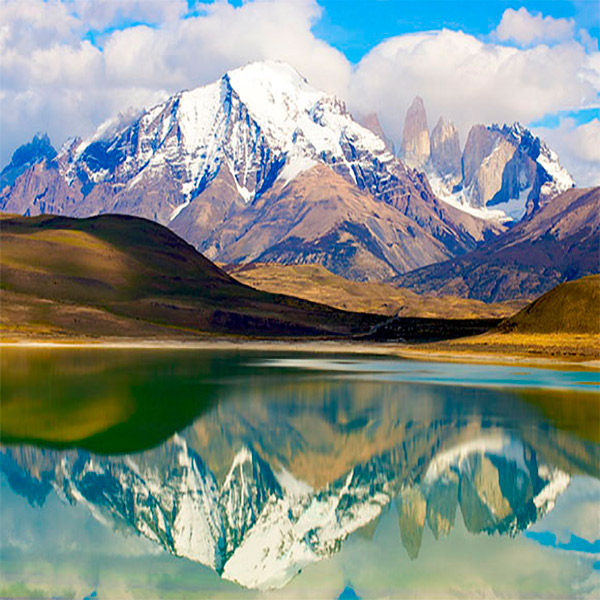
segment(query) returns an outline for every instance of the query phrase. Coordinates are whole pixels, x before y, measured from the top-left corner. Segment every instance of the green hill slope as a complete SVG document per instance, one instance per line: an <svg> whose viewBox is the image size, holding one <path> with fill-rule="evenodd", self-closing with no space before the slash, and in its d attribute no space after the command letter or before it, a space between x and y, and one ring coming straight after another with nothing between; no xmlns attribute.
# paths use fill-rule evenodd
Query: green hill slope
<svg viewBox="0 0 600 600"><path fill-rule="evenodd" d="M2 253L0 258L2 287L5 292L61 303L66 311L72 310L68 305L92 307L116 316L131 318L153 324L194 331L256 335L347 335L367 330L382 319L372 315L356 315L290 297L260 292L237 282L205 258L192 247L166 228L144 219L118 215L104 215L87 219L74 219L54 216L28 217L4 217L1 222ZM89 333L102 334L103 323L89 323Z"/></svg>

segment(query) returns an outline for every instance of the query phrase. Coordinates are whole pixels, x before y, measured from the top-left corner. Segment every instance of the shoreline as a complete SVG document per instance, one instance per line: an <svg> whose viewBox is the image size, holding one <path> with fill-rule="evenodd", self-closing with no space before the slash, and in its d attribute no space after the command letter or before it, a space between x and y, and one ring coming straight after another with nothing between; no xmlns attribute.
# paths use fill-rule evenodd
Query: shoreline
<svg viewBox="0 0 600 600"><path fill-rule="evenodd" d="M327 354L373 355L395 357L400 359L475 364L515 365L542 368L566 368L584 370L600 371L600 359L569 360L559 357L537 356L525 356L514 353L494 352L492 348L484 352L457 350L449 348L439 349L428 347L420 348L413 345L404 345L393 342L387 343L328 340L265 340L210 338L200 340L124 338L111 340L104 338L90 340L73 339L57 340L31 339L0 340L0 348L61 349L166 350L202 350L291 352Z"/></svg>

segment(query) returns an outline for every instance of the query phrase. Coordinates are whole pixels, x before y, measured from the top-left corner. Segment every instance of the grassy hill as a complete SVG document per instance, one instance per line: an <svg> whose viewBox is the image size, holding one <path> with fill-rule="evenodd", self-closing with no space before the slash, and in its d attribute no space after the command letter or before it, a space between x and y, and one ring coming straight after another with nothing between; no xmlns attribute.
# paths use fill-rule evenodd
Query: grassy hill
<svg viewBox="0 0 600 600"><path fill-rule="evenodd" d="M227 265L223 268L237 280L245 284L264 291L284 293L345 310L409 317L448 318L503 318L515 314L526 302L522 301L487 304L481 301L449 296L438 297L423 295L385 283L363 282L352 281L332 273L323 266L314 264L298 265L283 265L275 263L252 263L245 265Z"/></svg>
<svg viewBox="0 0 600 600"><path fill-rule="evenodd" d="M464 353L503 356L511 356L555 358L560 360L593 361L596 367L600 366L600 335L600 275L590 275L574 281L562 283L529 304L515 315L502 321L498 327L481 335L439 342L421 347L420 351L433 350L447 352L454 356Z"/></svg>
<svg viewBox="0 0 600 600"><path fill-rule="evenodd" d="M524 333L561 333L584 334L600 334L600 275L591 275L578 280L564 283L557 286L527 306L515 315L502 322L500 326L500 330Z"/></svg>
<svg viewBox="0 0 600 600"><path fill-rule="evenodd" d="M109 215L80 219L52 216L26 217L4 215L0 223L2 250L0 254L1 280L1 323L3 335L67 335L167 337L225 334L266 337L331 337L364 336L375 330L391 339L403 338L410 339L452 337L482 331L493 325L492 321L449 321L421 319L396 320L391 326L385 316L344 311L289 296L256 290L233 279L167 228L147 220L129 216Z"/></svg>

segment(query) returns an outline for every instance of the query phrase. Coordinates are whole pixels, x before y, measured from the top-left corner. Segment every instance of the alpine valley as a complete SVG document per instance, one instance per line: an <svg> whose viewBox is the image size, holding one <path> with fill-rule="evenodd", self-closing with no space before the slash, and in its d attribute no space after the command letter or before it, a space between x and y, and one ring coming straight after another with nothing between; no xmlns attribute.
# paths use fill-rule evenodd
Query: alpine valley
<svg viewBox="0 0 600 600"><path fill-rule="evenodd" d="M461 156L457 131L441 119L430 137L423 102L418 98L408 111L400 158L393 154L375 116L362 120L378 134L356 122L340 99L313 88L297 71L282 62L257 62L226 73L217 83L178 93L159 105L134 116L120 116L102 125L90 138L69 140L57 153L43 134L18 150L2 173L0 210L30 216L45 213L82 217L118 212L148 218L168 226L208 258L221 263L275 262L287 264L321 264L336 274L355 280L390 280L412 270L458 257L505 232L515 218L529 218L574 184L553 152L522 126L474 126Z"/></svg>

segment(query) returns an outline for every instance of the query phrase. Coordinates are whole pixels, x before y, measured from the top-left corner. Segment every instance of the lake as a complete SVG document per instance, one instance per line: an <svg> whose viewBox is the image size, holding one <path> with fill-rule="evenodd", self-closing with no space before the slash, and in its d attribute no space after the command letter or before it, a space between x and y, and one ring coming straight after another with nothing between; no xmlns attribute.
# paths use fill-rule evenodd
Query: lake
<svg viewBox="0 0 600 600"><path fill-rule="evenodd" d="M115 598L281 597L294 598L598 597L600 590L600 383L598 371L430 362L377 357L252 351L4 348L1 354L0 597Z"/></svg>

